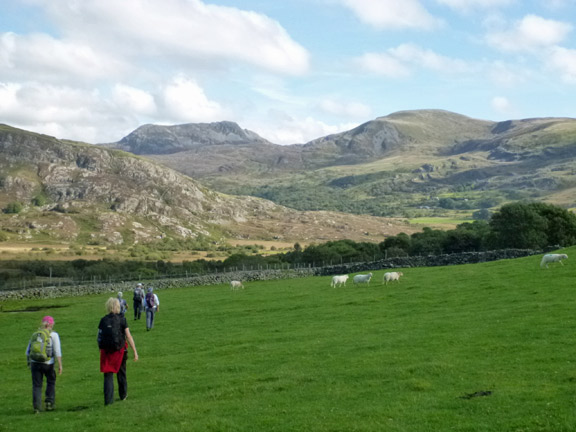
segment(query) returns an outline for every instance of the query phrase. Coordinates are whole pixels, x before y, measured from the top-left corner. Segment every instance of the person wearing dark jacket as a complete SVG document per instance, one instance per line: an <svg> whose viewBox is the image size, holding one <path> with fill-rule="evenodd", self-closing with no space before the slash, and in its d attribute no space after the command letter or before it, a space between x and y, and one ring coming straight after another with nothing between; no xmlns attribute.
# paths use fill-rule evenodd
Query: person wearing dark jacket
<svg viewBox="0 0 576 432"><path fill-rule="evenodd" d="M107 315L101 319L98 328L98 343L100 350L100 371L104 373L104 395L105 405L111 405L114 401L114 374L116 374L118 383L120 400L126 400L128 387L127 382L126 365L128 354L127 347L129 344L134 354L134 361L138 361L138 354L125 317L120 313L121 309L120 303L117 298L111 297L106 303Z"/></svg>

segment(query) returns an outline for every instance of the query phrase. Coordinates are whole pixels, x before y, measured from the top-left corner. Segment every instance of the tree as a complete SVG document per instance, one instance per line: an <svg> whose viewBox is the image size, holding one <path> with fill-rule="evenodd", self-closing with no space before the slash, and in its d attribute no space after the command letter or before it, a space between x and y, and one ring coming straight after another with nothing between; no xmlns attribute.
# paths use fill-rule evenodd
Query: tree
<svg viewBox="0 0 576 432"><path fill-rule="evenodd" d="M4 213L9 214L15 214L19 213L23 210L23 206L22 203L18 202L12 202L7 204L5 208L3 210Z"/></svg>
<svg viewBox="0 0 576 432"><path fill-rule="evenodd" d="M548 222L546 218L538 213L536 209L529 204L521 203L513 203L502 206L500 210L493 215L489 223L492 231L491 240L492 245L498 248L543 249L548 243L547 233L548 227Z"/></svg>

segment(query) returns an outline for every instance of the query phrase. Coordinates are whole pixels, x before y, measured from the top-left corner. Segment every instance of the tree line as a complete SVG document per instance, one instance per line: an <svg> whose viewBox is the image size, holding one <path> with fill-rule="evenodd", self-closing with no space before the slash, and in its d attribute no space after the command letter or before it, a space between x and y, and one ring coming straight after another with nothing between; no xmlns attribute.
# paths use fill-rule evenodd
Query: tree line
<svg viewBox="0 0 576 432"><path fill-rule="evenodd" d="M515 248L536 250L565 247L576 244L576 215L566 209L546 203L518 203L503 205L488 221L480 220L461 224L451 230L439 230L426 227L420 232L409 235L402 233L386 238L382 243L358 242L350 240L340 240L310 245L304 249L297 242L291 251L272 255L248 255L242 252L233 254L221 261L205 260L185 261L178 263L163 260L149 261L128 260L123 261L107 258L96 260L49 261L41 260L4 262L5 271L0 272L0 286L5 284L16 272L22 278L34 279L38 277L51 278L66 278L76 280L126 280L178 276L237 270L333 265L344 263L363 262L401 256L434 255Z"/></svg>

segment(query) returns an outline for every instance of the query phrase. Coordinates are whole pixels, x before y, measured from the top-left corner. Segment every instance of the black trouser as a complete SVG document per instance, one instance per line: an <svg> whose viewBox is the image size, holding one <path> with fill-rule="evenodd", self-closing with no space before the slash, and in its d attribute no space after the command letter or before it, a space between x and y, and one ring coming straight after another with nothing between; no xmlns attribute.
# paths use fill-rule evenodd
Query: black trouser
<svg viewBox="0 0 576 432"><path fill-rule="evenodd" d="M126 372L127 350L125 350L122 362L119 370L116 375L117 375L117 379L119 392L119 396L121 400L125 399L127 395L127 376ZM114 373L104 373L104 391L105 405L108 405L114 403Z"/></svg>
<svg viewBox="0 0 576 432"><path fill-rule="evenodd" d="M54 404L55 400L55 393L56 373L54 369L54 364L31 362L31 370L33 390L33 409L41 410L43 379L45 375L47 383L45 394L45 402Z"/></svg>
<svg viewBox="0 0 576 432"><path fill-rule="evenodd" d="M141 300L139 301L134 300L133 305L134 315L134 319L139 319L141 318L142 306L142 302Z"/></svg>

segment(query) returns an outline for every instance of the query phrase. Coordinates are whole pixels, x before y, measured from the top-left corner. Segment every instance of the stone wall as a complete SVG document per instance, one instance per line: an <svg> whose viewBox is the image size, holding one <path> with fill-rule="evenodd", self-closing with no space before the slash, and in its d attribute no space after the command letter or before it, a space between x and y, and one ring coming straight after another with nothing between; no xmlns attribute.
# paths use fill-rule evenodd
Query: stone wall
<svg viewBox="0 0 576 432"><path fill-rule="evenodd" d="M472 252L448 255L403 257L391 258L370 262L345 264L322 267L312 267L292 269L239 271L213 274L192 276L185 278L157 280L151 281L141 281L147 286L153 286L155 290L196 286L207 286L228 283L232 280L239 280L245 282L261 280L279 280L315 276L324 276L354 273L385 269L458 265L524 257L541 253L540 251L513 249L482 252ZM0 291L0 301L7 300L51 298L92 295L107 293L114 296L118 291L127 292L132 292L135 286L135 282L121 282L57 287L55 286L39 288L8 291Z"/></svg>

